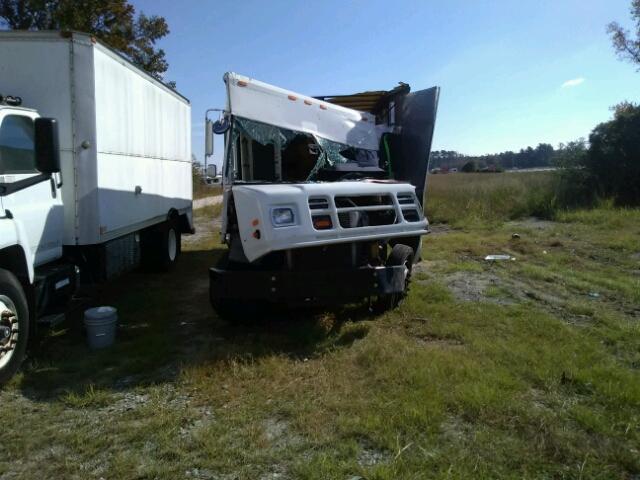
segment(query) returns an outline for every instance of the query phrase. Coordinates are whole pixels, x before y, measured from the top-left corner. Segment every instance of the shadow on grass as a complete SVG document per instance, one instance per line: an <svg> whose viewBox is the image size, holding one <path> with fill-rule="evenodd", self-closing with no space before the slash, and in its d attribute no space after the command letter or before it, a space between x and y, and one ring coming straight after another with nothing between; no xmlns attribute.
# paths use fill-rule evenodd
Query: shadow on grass
<svg viewBox="0 0 640 480"><path fill-rule="evenodd" d="M163 274L130 273L99 287L91 303L95 305L112 305L118 309L119 320L116 344L106 350L92 351L87 347L81 311L71 316L61 326L44 334L23 368L20 388L26 396L38 401L54 401L70 393L81 393L90 388L112 391L126 391L141 386L177 381L183 367L203 362L227 361L233 358L256 358L273 354L302 358L320 355L329 348L348 345L367 334L368 328L364 323L341 333L344 322L361 320L371 316L366 306L354 306L331 311L319 309L269 309L241 322L225 322L218 318L209 303L208 290L208 268L218 260L222 250L184 252L172 272Z"/></svg>

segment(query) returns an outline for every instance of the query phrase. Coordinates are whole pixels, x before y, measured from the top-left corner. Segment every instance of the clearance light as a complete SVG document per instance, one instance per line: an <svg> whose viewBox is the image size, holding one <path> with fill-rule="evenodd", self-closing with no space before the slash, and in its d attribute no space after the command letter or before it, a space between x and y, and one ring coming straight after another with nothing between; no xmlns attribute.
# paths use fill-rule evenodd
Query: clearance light
<svg viewBox="0 0 640 480"><path fill-rule="evenodd" d="M327 215L322 215L320 216L314 216L313 219L313 225L316 230L325 230L330 229L332 228L332 224L331 217Z"/></svg>
<svg viewBox="0 0 640 480"><path fill-rule="evenodd" d="M325 110L327 110L327 106L326 106L322 104L319 105L320 109Z"/></svg>
<svg viewBox="0 0 640 480"><path fill-rule="evenodd" d="M240 80L237 81L237 86L241 87L245 87L248 86L248 82Z"/></svg>
<svg viewBox="0 0 640 480"><path fill-rule="evenodd" d="M312 105L312 102L308 100L304 100L304 104L307 105Z"/></svg>
<svg viewBox="0 0 640 480"><path fill-rule="evenodd" d="M296 101L297 99L297 97L293 95L288 95L288 99L292 101Z"/></svg>

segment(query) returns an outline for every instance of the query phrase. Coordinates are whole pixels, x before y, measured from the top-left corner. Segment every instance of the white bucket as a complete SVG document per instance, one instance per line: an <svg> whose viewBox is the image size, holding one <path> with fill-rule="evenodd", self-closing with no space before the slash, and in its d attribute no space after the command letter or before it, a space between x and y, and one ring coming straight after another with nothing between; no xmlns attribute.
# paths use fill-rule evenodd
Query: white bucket
<svg viewBox="0 0 640 480"><path fill-rule="evenodd" d="M108 347L114 344L115 338L117 322L117 309L109 306L102 306L89 309L84 312L84 322L87 333L87 338L90 349L98 349Z"/></svg>

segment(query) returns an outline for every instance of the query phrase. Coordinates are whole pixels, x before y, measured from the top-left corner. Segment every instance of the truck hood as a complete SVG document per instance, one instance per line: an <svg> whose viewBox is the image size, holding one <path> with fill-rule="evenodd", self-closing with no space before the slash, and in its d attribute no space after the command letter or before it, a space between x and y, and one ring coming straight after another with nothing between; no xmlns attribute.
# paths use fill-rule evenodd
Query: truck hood
<svg viewBox="0 0 640 480"><path fill-rule="evenodd" d="M428 233L428 222L424 216L413 185L406 183L363 181L347 181L333 183L289 184L233 185L232 190L241 241L245 255L251 262L270 252L311 246L421 235ZM275 226L272 217L275 209L292 209L294 224L286 226ZM331 227L322 230L315 228L313 220L316 215L331 219Z"/></svg>

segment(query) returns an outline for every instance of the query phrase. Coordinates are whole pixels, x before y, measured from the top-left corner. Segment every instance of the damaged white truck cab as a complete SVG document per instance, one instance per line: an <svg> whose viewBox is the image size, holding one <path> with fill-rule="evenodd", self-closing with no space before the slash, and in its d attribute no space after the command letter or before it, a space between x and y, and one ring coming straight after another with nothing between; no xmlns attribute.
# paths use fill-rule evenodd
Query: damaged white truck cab
<svg viewBox="0 0 640 480"><path fill-rule="evenodd" d="M207 144L212 145L212 132L225 134L223 174L224 195L222 238L229 248L221 263L210 270L210 295L213 306L222 314L232 314L239 304L251 301L318 303L346 302L361 299L373 299L383 308L395 307L406 293L413 263L418 259L422 235L428 233L428 222L423 213L423 197L439 92L437 87L415 92L402 83L394 89L339 96L311 97L289 91L234 73L224 75L227 92L227 106L218 122L207 121Z"/></svg>

